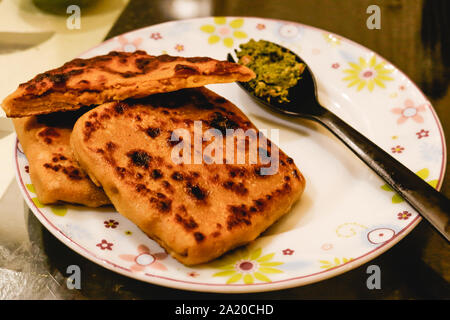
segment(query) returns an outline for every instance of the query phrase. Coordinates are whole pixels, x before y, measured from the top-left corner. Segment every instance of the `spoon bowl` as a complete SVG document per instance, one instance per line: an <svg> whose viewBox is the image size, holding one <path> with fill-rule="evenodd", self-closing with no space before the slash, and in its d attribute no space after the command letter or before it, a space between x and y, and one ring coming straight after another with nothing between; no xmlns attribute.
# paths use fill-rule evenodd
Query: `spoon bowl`
<svg viewBox="0 0 450 320"><path fill-rule="evenodd" d="M305 69L303 71L299 80L296 85L290 88L288 92L289 102L285 102L281 103L275 100L269 102L263 97L257 96L247 82L237 82L244 90L250 94L253 98L267 107L280 113L293 116L302 116L308 118L310 114L314 114L319 111L320 105L317 100L317 87L315 78L310 68L303 59L287 48L277 45L284 52L288 52L295 56L296 61L305 65ZM231 54L228 54L226 59L230 62L236 62Z"/></svg>

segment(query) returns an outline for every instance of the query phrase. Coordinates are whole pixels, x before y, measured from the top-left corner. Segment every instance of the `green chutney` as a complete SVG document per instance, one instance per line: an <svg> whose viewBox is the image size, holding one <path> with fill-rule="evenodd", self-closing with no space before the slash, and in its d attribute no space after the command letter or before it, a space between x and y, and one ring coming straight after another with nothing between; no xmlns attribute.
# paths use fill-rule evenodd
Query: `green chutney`
<svg viewBox="0 0 450 320"><path fill-rule="evenodd" d="M292 53L283 51L280 47L270 42L263 40L256 41L252 39L250 41L239 46L241 50L237 52L238 63L246 66L255 72L256 77L247 83L254 91L256 95L270 102L289 102L288 96L290 88L296 85L305 67L304 64L296 61L296 57Z"/></svg>

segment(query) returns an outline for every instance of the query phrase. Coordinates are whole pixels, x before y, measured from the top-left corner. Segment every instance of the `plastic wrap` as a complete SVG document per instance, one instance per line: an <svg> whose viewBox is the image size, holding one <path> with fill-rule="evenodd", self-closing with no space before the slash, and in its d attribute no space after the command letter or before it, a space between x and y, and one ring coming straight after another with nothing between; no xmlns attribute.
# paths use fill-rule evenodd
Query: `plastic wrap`
<svg viewBox="0 0 450 320"><path fill-rule="evenodd" d="M56 270L52 274L48 270L45 256L37 245L29 244L24 244L14 247L8 247L0 245L0 300L38 300L43 299L47 300L72 298L73 292L68 290L66 284L66 279Z"/></svg>

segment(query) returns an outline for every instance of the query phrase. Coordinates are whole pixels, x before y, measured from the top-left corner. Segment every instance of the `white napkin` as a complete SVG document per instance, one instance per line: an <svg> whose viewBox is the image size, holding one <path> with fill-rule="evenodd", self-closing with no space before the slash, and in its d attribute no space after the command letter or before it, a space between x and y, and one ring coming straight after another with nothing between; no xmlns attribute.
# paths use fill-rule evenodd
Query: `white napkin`
<svg viewBox="0 0 450 320"><path fill-rule="evenodd" d="M23 200L18 184L13 179L7 187L0 201L0 244L4 245L7 244L23 243L27 241L28 237L27 224L27 212L28 208Z"/></svg>
<svg viewBox="0 0 450 320"><path fill-rule="evenodd" d="M0 207L3 207L1 200L3 196L11 182L14 178L14 168L13 149L16 137L15 133L10 130L0 130L0 150L1 154L0 159L0 166L1 170L0 179Z"/></svg>

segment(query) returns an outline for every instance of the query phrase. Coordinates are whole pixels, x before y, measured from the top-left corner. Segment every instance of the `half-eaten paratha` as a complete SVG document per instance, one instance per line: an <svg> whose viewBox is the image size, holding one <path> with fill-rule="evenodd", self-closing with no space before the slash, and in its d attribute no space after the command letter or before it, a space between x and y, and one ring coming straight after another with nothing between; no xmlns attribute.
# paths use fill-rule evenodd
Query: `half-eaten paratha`
<svg viewBox="0 0 450 320"><path fill-rule="evenodd" d="M167 55L151 56L142 51L137 51L132 53L118 52L113 51L108 54L86 59L75 59L65 64L61 67L38 75L31 80L20 85L17 90L4 99L2 106L8 117L22 117L76 109L86 105L95 105L110 101L117 101L129 98L139 98L157 93L173 91L184 88L199 87L213 83L222 83L238 81L248 81L255 76L253 72L245 66L225 61L220 61L207 57L176 57Z"/></svg>

